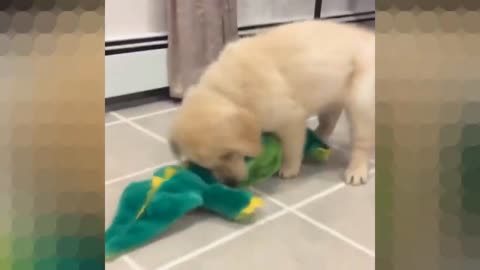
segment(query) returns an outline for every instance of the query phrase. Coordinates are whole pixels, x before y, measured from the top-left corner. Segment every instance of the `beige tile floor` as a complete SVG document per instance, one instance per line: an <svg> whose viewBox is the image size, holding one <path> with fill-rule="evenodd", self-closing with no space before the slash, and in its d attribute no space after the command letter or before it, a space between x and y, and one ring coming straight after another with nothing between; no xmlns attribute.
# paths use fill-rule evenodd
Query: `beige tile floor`
<svg viewBox="0 0 480 270"><path fill-rule="evenodd" d="M344 186L340 178L348 157L347 153L348 131L343 117L334 133L333 142L339 148L334 151L331 160L322 166L314 165L305 165L299 178L291 181L286 181L275 178L256 187L255 190L266 199L266 205L257 216L255 222L249 225L233 223L203 212L192 213L173 226L164 237L119 259L113 263L107 264L107 269L113 270L164 269L253 269L314 269L374 269L374 180L362 187L352 187ZM164 139L171 119L175 113L175 105L167 101L155 102L155 103L107 113L106 120L106 225L110 224L121 193L129 182L148 178L154 169L173 160Z"/></svg>
<svg viewBox="0 0 480 270"><path fill-rule="evenodd" d="M163 237L106 265L106 270L158 270L163 269L206 270L263 270L268 269L291 270L369 270L375 268L375 202L374 159L370 173L370 183L360 187L345 186L341 180L343 169L348 160L348 130L343 116L334 133L332 143L334 150L331 160L323 165L305 165L300 176L296 180L286 181L275 178L255 187L255 191L264 198L266 203L251 224L240 224L227 221L205 212L194 212L174 224ZM111 223L121 192L132 181L148 178L154 169L174 161L165 140L169 125L177 107L175 103L168 101L156 101L150 103L107 112L106 119L106 227ZM315 126L315 119L309 125Z"/></svg>

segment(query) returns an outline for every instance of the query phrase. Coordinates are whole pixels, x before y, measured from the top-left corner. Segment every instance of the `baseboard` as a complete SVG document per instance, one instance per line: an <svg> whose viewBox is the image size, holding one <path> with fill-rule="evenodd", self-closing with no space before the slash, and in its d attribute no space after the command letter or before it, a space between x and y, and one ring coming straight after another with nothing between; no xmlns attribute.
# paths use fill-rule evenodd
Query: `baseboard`
<svg viewBox="0 0 480 270"><path fill-rule="evenodd" d="M114 97L110 97L105 99L105 103L106 111L114 111L119 110L124 108L128 108L141 105L159 101L164 100L171 100L181 102L181 99L173 99L169 97L168 92L168 87L162 87L164 88L153 89Z"/></svg>
<svg viewBox="0 0 480 270"><path fill-rule="evenodd" d="M167 60L168 36L164 34L128 39L106 41L105 46L105 81L106 86L105 93L106 100L115 100L111 98L145 92L153 88L156 91L168 91ZM367 21L375 19L375 11L341 15L321 18L323 20L330 20L348 23ZM239 36L244 37L251 36L275 26L293 22L291 21L276 22L239 27Z"/></svg>

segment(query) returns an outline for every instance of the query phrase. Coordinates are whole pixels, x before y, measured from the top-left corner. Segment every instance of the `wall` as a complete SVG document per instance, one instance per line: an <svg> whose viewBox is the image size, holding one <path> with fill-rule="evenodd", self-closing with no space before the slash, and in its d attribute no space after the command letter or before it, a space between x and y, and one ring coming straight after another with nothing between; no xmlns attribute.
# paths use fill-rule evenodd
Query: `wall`
<svg viewBox="0 0 480 270"><path fill-rule="evenodd" d="M106 0L105 18L106 38L106 98L159 88L167 87L166 58L167 43L166 39L165 0ZM265 30L262 24L293 21L314 18L315 0L238 0L238 22L243 34ZM375 0L323 0L321 17L326 19L343 20L370 18L374 16ZM247 28L251 30L243 30L247 26L255 26Z"/></svg>
<svg viewBox="0 0 480 270"><path fill-rule="evenodd" d="M105 0L105 24L106 40L114 40L149 36L162 34L166 34L167 27L165 9L165 0ZM278 22L312 18L315 2L315 0L238 0L238 12L239 26Z"/></svg>
<svg viewBox="0 0 480 270"><path fill-rule="evenodd" d="M157 35L162 33L166 34L166 29L165 0L105 0L105 32L106 40L114 40L138 37Z"/></svg>

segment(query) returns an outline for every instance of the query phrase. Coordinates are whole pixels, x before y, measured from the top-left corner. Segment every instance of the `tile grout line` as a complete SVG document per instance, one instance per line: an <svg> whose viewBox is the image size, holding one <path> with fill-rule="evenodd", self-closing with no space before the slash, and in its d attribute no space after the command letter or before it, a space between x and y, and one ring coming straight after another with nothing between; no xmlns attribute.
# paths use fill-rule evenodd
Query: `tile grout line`
<svg viewBox="0 0 480 270"><path fill-rule="evenodd" d="M119 114L115 112L111 112L111 114L128 124L133 127L151 137L155 139L160 142L168 144L167 143L169 142L165 138L148 129L145 128L135 123L129 119L120 115Z"/></svg>
<svg viewBox="0 0 480 270"><path fill-rule="evenodd" d="M264 224L277 219L291 212L288 209L284 208L277 212L267 216L257 221L253 224L239 230L233 232L212 242L209 244L200 248L194 250L160 267L156 268L156 270L167 270L172 268L180 264L184 263L201 255L217 247L222 245L243 235ZM312 198L319 199L335 192L346 185L342 183L336 185L297 203L292 207L300 207L309 202L312 201Z"/></svg>
<svg viewBox="0 0 480 270"><path fill-rule="evenodd" d="M105 127L108 127L122 123L124 123L124 121L120 120L116 120L114 121L113 121L105 123Z"/></svg>
<svg viewBox="0 0 480 270"><path fill-rule="evenodd" d="M341 182L318 193L290 206L290 208L295 209L301 208L302 207L314 201L318 200L327 196L347 186L344 182Z"/></svg>
<svg viewBox="0 0 480 270"><path fill-rule="evenodd" d="M140 266L137 262L127 255L125 255L121 257L126 264L133 270L144 270L144 268Z"/></svg>
<svg viewBox="0 0 480 270"><path fill-rule="evenodd" d="M257 189L253 188L251 189L257 193L266 198L275 204L279 206L321 230L348 244L362 252L371 257L375 257L375 253L369 249L360 244L326 225L318 221L304 213L299 210L298 209L315 201L320 197L317 196L315 197L297 204L295 204L291 207L287 205L279 200ZM332 193L346 186L344 183L340 183L326 190L327 191L332 190L329 192L324 192L328 194L326 194L320 198L323 198Z"/></svg>
<svg viewBox="0 0 480 270"><path fill-rule="evenodd" d="M106 127L122 123L128 123L128 122L153 116L167 113L178 110L180 106L178 106L170 108L161 110L132 117L125 117L120 114L117 112L108 112L108 113L113 115L119 119L105 124ZM334 143L327 142L329 143L332 148L344 153L349 152L348 150L341 146ZM374 158L373 158L369 160L369 163L373 163L374 166L375 162L374 164ZM306 120L310 121L316 117L311 117ZM146 129L148 132L150 132L150 130Z"/></svg>
<svg viewBox="0 0 480 270"><path fill-rule="evenodd" d="M177 161L173 160L171 161L169 161L161 163L155 166L150 167L125 175L108 180L105 183L105 185L109 185L126 180L131 177L139 175L155 169L163 166L172 165L178 163Z"/></svg>
<svg viewBox="0 0 480 270"><path fill-rule="evenodd" d="M117 112L107 112L107 114L109 114L113 115L117 118L119 118L118 120L116 120L106 123L105 124L106 127L122 123L125 123L125 121L120 119L119 117L117 115L129 120L132 121L149 117L153 116L160 115L175 111L179 108L178 106L170 108L160 110L149 113L139 115L131 117L126 117Z"/></svg>
<svg viewBox="0 0 480 270"><path fill-rule="evenodd" d="M127 118L130 120L136 120L145 118L153 116L160 115L175 111L179 108L177 107L173 107L171 108L165 109L148 113L142 115L134 116L136 117Z"/></svg>
<svg viewBox="0 0 480 270"><path fill-rule="evenodd" d="M288 213L288 210L283 209L275 213L265 217L259 220L253 224L245 227L241 229L237 230L206 245L200 248L194 250L160 267L156 268L156 270L167 270L171 268L186 262L199 256L215 248L231 241L255 229L284 215Z"/></svg>
<svg viewBox="0 0 480 270"><path fill-rule="evenodd" d="M322 223L316 220L302 212L296 209L293 209L292 212L293 213L297 216L318 228L319 229L329 234L346 243L360 251L373 258L375 258L375 252L367 248L346 236L333 229Z"/></svg>
<svg viewBox="0 0 480 270"><path fill-rule="evenodd" d="M178 161L172 160L173 161L169 161L161 163L155 166L150 167L125 175L108 180L105 183L105 185L109 185L114 184L114 183L123 181L129 178L155 169L162 166L171 165L178 163ZM373 168L369 170L369 174L371 174L371 175L375 173L375 168ZM121 120L119 120L119 122L124 122ZM341 148L336 148L339 149Z"/></svg>
<svg viewBox="0 0 480 270"><path fill-rule="evenodd" d="M311 196L297 203L293 204L293 206L289 206L286 204L262 191L252 187L250 190L264 197L265 197L272 202L277 205L284 209L291 210L297 209L309 204L321 198L324 198L333 193L345 187L347 185L344 183L339 183L337 184L332 186L328 188L321 192Z"/></svg>

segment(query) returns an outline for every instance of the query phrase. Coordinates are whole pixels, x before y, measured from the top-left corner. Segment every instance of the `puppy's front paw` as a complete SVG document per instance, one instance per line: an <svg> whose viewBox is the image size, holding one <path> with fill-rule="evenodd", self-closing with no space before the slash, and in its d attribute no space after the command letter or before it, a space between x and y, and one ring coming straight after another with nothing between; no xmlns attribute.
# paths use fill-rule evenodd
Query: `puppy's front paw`
<svg viewBox="0 0 480 270"><path fill-rule="evenodd" d="M345 173L345 183L351 185L361 185L367 183L368 179L368 167L369 166L365 165L364 166L360 166L355 168L348 168Z"/></svg>
<svg viewBox="0 0 480 270"><path fill-rule="evenodd" d="M298 175L300 171L300 167L294 166L287 166L283 165L279 172L279 176L284 179L289 179L294 178Z"/></svg>

